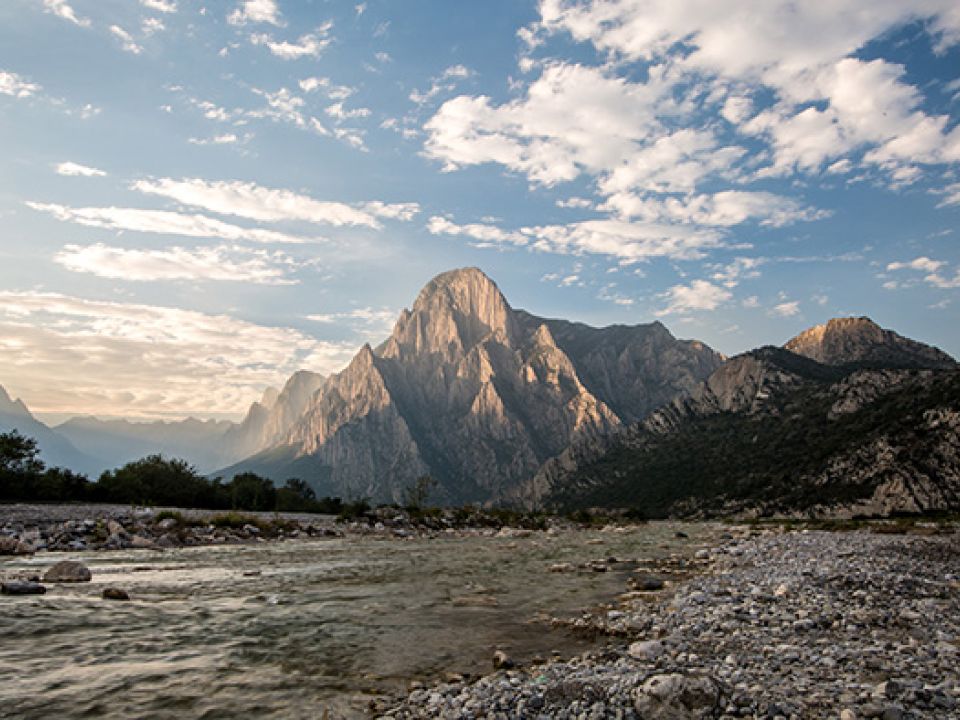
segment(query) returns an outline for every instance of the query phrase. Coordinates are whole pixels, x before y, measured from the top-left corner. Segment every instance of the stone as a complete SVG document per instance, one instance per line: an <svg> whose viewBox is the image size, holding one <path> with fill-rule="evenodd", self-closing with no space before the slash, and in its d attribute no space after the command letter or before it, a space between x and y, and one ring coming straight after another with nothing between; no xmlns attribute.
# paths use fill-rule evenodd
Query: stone
<svg viewBox="0 0 960 720"><path fill-rule="evenodd" d="M153 540L134 534L128 542L129 547L136 549L154 549L156 545Z"/></svg>
<svg viewBox="0 0 960 720"><path fill-rule="evenodd" d="M662 579L651 575L641 575L633 580L632 583L637 590L650 592L663 589L665 584Z"/></svg>
<svg viewBox="0 0 960 720"><path fill-rule="evenodd" d="M856 714L853 710L849 709L843 709L840 713L840 720L857 720Z"/></svg>
<svg viewBox="0 0 960 720"><path fill-rule="evenodd" d="M492 662L494 670L507 670L515 667L515 663L509 656L507 653L501 650L498 650L494 653Z"/></svg>
<svg viewBox="0 0 960 720"><path fill-rule="evenodd" d="M788 585L781 583L774 591L774 596L780 598L786 597L789 594L790 590Z"/></svg>
<svg viewBox="0 0 960 720"><path fill-rule="evenodd" d="M122 538L127 538L127 533L122 524L115 520L111 519L106 522L106 527L110 536L118 536Z"/></svg>
<svg viewBox="0 0 960 720"><path fill-rule="evenodd" d="M11 581L0 584L0 593L7 595L34 595L46 593L46 587L39 583L30 581Z"/></svg>
<svg viewBox="0 0 960 720"><path fill-rule="evenodd" d="M126 601L130 600L129 594L125 590L114 587L106 587L102 593L102 598L110 600Z"/></svg>
<svg viewBox="0 0 960 720"><path fill-rule="evenodd" d="M574 565L568 562L564 562L560 563L555 563L549 566L549 572L559 573L574 572L576 569Z"/></svg>
<svg viewBox="0 0 960 720"><path fill-rule="evenodd" d="M662 642L655 640L649 640L645 641L638 641L631 644L628 648L628 654L635 659L642 660L654 660L664 652L664 647Z"/></svg>
<svg viewBox="0 0 960 720"><path fill-rule="evenodd" d="M721 706L722 696L718 683L710 676L678 673L663 673L651 676L633 691L634 706L638 714L645 720L687 720L712 717Z"/></svg>
<svg viewBox="0 0 960 720"><path fill-rule="evenodd" d="M60 561L49 568L43 577L43 582L54 583L64 583L87 582L91 580L92 575L90 570L80 561Z"/></svg>
<svg viewBox="0 0 960 720"><path fill-rule="evenodd" d="M22 541L15 537L0 536L0 556L5 555L22 555L31 554L36 551L31 544Z"/></svg>
<svg viewBox="0 0 960 720"><path fill-rule="evenodd" d="M171 530L177 527L178 523L177 519L168 517L158 522L157 526L161 531L166 532Z"/></svg>

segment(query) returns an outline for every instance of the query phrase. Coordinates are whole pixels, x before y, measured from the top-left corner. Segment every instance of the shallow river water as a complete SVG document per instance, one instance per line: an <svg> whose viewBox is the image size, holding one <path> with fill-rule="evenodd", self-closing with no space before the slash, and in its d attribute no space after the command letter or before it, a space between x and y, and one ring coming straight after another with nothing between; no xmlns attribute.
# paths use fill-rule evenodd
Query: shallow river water
<svg viewBox="0 0 960 720"><path fill-rule="evenodd" d="M0 562L0 576L38 572L60 559L80 559L93 570L93 582L76 585L49 585L46 596L0 598L0 718L26 718L316 718L361 717L371 695L396 693L415 679L429 680L449 672L477 674L489 671L493 650L500 648L521 661L556 651L569 656L591 645L535 619L537 613L571 617L624 591L632 562L617 563L611 572L550 573L549 564L609 558L632 560L691 554L712 531L708 526L651 523L626 533L585 531L515 538L477 537L391 541L357 537L177 549L45 554ZM105 601L100 596L105 586L121 587L131 593L131 602ZM689 539L675 538L678 528L689 534Z"/></svg>

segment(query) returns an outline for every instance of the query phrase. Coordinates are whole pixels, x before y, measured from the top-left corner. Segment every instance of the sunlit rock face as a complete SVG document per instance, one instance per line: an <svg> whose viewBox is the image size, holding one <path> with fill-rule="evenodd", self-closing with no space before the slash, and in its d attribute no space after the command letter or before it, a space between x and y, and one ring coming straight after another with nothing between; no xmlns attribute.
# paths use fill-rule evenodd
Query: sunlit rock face
<svg viewBox="0 0 960 720"><path fill-rule="evenodd" d="M810 328L787 342L785 347L793 352L828 365L859 364L887 368L895 367L941 369L950 369L956 367L956 361L939 349L902 336L893 331L884 329L866 317L833 318L826 323Z"/></svg>
<svg viewBox="0 0 960 720"><path fill-rule="evenodd" d="M440 274L424 287L410 310L403 310L389 338L375 349L365 345L346 369L322 382L298 420L262 452L232 469L253 469L279 479L296 473L323 493L397 502L419 475L430 473L439 483L432 499L445 502L496 501L508 496L512 488L531 477L545 460L562 452L575 439L601 436L649 414L654 408L695 387L721 364L723 357L701 343L676 340L662 324L593 328L582 324L540 318L512 308L494 282L478 269L468 268Z"/></svg>

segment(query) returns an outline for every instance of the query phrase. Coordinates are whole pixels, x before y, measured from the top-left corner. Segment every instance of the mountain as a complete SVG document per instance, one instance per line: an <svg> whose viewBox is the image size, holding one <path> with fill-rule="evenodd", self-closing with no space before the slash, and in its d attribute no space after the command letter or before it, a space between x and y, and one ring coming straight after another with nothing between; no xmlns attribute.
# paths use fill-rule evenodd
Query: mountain
<svg viewBox="0 0 960 720"><path fill-rule="evenodd" d="M419 475L430 474L439 482L431 501L449 503L498 501L531 477L545 460L562 452L574 440L605 435L644 416L659 405L693 388L721 364L723 357L700 343L676 340L662 324L594 328L577 323L545 319L512 308L492 280L474 267L440 274L422 289L411 309L402 311L389 338L375 349L366 344L343 371L322 381L301 417L268 448L223 471L226 476L249 469L279 480L296 475L311 483L320 494L398 502Z"/></svg>
<svg viewBox="0 0 960 720"><path fill-rule="evenodd" d="M230 456L222 451L223 435L235 424L225 421L202 421L192 418L180 421L133 422L125 420L101 420L94 417L74 417L54 429L74 445L99 458L100 462L93 474L97 476L104 470L118 467L151 454L157 454L184 459L202 470L210 470L223 464Z"/></svg>
<svg viewBox="0 0 960 720"><path fill-rule="evenodd" d="M916 368L949 369L957 367L956 361L948 355L936 348L904 337L893 331L882 328L867 317L832 318L825 324L812 327L787 342L785 346L788 350L828 365L846 365L853 364L883 368Z"/></svg>
<svg viewBox="0 0 960 720"><path fill-rule="evenodd" d="M834 516L875 515L960 509L960 370L947 354L887 331L874 332L866 320L832 322L797 336L804 341L787 343L836 364L826 364L784 348L764 347L730 359L687 397L673 401L643 420L610 436L574 444L560 456L546 463L533 479L519 488L514 499L527 505L563 509L593 506L635 508L651 516L802 514Z"/></svg>
<svg viewBox="0 0 960 720"><path fill-rule="evenodd" d="M94 474L101 461L77 449L70 440L56 432L40 421L33 417L26 405L18 398L15 402L1 385L0 388L0 432L8 432L14 430L37 441L41 459L49 466L61 466L81 473Z"/></svg>

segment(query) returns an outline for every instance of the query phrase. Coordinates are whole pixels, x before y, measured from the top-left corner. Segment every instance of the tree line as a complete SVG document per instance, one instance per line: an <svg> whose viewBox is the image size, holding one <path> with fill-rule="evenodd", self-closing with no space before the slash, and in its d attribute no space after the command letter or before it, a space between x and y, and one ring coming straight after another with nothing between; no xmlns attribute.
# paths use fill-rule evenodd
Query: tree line
<svg viewBox="0 0 960 720"><path fill-rule="evenodd" d="M306 482L298 478L289 478L283 486L277 487L271 480L250 472L238 474L228 481L218 478L208 479L184 460L166 458L159 454L151 455L103 473L96 482L65 468L47 466L40 458L36 440L14 431L0 434L0 502L93 502L231 510L340 513L344 506L339 498L318 498Z"/></svg>

